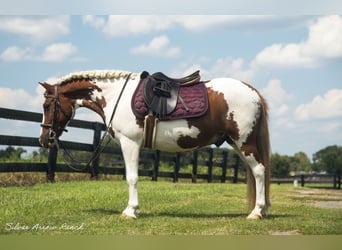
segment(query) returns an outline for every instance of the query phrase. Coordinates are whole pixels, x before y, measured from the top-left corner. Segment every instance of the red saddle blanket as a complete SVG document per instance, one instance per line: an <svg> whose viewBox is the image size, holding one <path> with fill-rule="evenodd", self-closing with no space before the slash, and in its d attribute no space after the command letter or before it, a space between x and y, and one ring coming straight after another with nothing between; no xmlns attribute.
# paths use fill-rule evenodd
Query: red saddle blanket
<svg viewBox="0 0 342 250"><path fill-rule="evenodd" d="M177 104L175 110L171 113L160 119L161 120L172 120L190 118L199 117L205 114L208 108L208 96L206 87L204 82L200 82L195 84L187 86L180 86L179 95L182 99L186 105L184 105L178 96ZM143 78L139 83L132 97L131 103L131 107L133 112L137 118L144 119L148 112L148 108L144 100L143 94L143 90L145 82Z"/></svg>

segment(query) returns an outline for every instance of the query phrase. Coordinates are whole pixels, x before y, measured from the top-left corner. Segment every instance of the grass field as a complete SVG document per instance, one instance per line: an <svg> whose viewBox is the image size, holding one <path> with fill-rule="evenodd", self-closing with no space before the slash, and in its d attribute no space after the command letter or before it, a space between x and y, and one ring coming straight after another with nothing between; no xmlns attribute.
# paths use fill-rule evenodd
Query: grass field
<svg viewBox="0 0 342 250"><path fill-rule="evenodd" d="M141 209L137 220L132 221L120 219L121 211L125 208L127 201L127 184L123 181L72 181L21 187L0 187L0 234L15 235L21 234L32 235L200 235L243 235L298 234L303 235L317 234L321 235L342 234L342 210L339 206L342 201L342 192L337 190L331 190L318 187L295 188L291 185L272 185L271 190L272 207L268 218L260 221L245 220L248 213L245 202L246 188L244 184L232 184L206 183L200 184L141 181L139 185L139 197Z"/></svg>

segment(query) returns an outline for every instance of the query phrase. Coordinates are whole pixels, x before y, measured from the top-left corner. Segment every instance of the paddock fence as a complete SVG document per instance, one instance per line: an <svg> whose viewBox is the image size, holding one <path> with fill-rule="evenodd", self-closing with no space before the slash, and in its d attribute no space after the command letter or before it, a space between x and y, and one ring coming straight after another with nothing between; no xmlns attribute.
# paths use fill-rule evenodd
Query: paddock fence
<svg viewBox="0 0 342 250"><path fill-rule="evenodd" d="M106 144L105 146L99 147L103 131L105 131L105 125L98 122L93 122L74 119L70 122L68 126L77 128L93 130L93 138L92 143L83 143L72 141L59 141L63 149L59 149L55 148L49 149L47 162L0 162L0 172L46 172L46 178L49 183L54 181L56 172L72 172L89 173L91 178L96 179L100 174L111 175L121 175L125 179L125 172L124 163L120 147ZM209 182L218 181L223 183L229 181L233 183L241 182L245 182L245 168L238 155L226 149L214 148L208 147L188 153L168 153L155 150L141 150L139 164L139 176L145 176L150 177L152 181L157 181L159 177L166 178L170 178L176 183L180 178L185 179L189 179L194 183L201 181L205 181ZM299 175L279 178L275 177L271 178L271 182L279 184L286 183L290 183L303 186L309 184L332 184L334 188L341 188L341 176L335 175L313 175L303 174ZM42 119L41 113L10 109L0 107L0 118L7 119L41 123ZM38 137L3 135L0 134L0 145L17 146L40 147ZM90 163L71 160L69 152L76 151L89 152L89 160L95 150L101 151ZM63 160L58 160L58 155L63 155ZM166 164L168 168L163 167Z"/></svg>
<svg viewBox="0 0 342 250"><path fill-rule="evenodd" d="M104 124L97 122L92 122L74 119L70 122L68 126L78 128L93 130L93 139L92 143L83 143L72 141L60 141L61 147L49 149L47 162L0 162L0 172L46 172L47 181L54 182L56 172L74 172L89 173L91 178L96 179L100 174L115 175L121 175L125 178L125 170L121 150L119 147L113 145L100 147L98 146L101 141L102 133L105 129ZM149 176L153 181L157 181L159 177L170 178L176 183L180 178L189 179L194 183L200 180L209 182L218 181L223 182L230 181L234 183L243 182L244 178L239 177L238 172L242 165L238 156L224 149L215 149L208 147L189 153L167 153L156 150L141 150L140 154L139 169L139 176ZM0 108L0 118L32 122L41 123L42 119L42 114L38 113L4 108ZM0 135L0 145L19 146L40 147L38 137L15 136L9 135ZM68 151L81 151L90 152L89 160L94 150L99 150L101 153L91 161L91 165L84 162L80 162L70 159ZM106 154L110 154L110 160L106 161L100 161L101 157ZM173 167L166 170L162 166L166 164ZM63 160L58 160L58 154L64 155Z"/></svg>

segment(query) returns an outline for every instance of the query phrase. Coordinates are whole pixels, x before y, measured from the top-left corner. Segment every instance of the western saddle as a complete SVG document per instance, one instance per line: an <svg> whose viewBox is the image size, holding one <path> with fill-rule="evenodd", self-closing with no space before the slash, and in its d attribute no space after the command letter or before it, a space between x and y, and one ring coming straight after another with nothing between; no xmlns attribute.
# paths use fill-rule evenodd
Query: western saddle
<svg viewBox="0 0 342 250"><path fill-rule="evenodd" d="M193 85L200 82L200 77L199 70L191 74L182 78L172 78L167 76L161 72L158 72L151 75L145 71L141 74L141 79L145 81L145 85L143 89L143 96L147 106L153 113L157 118L162 118L171 113L175 110L177 104L178 98L181 102L185 108L187 108L185 103L179 95L179 91L180 87Z"/></svg>

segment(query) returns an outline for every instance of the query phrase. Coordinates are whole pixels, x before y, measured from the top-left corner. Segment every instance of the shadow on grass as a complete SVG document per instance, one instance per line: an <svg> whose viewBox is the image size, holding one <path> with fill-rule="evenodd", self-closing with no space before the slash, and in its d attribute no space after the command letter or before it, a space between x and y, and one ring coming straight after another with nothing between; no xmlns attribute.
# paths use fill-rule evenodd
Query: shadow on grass
<svg viewBox="0 0 342 250"><path fill-rule="evenodd" d="M84 210L84 212L95 214L112 215L119 215L123 212L121 211L120 211L112 209L108 209L98 208L99 209L94 209Z"/></svg>
<svg viewBox="0 0 342 250"><path fill-rule="evenodd" d="M180 218L243 218L243 219L247 218L248 214L244 213L233 213L213 214L203 214L183 213L169 213L165 212L165 213L150 214L146 214L142 213L140 215L145 217L156 216L162 216ZM292 217L297 217L296 215L284 214L271 214L266 217L266 219L289 218Z"/></svg>
<svg viewBox="0 0 342 250"><path fill-rule="evenodd" d="M142 212L138 213L138 217L142 218L157 217L161 217L182 218L198 218L203 219L218 218L241 218L245 219L248 215L249 214L243 213L229 213L215 214L183 213L162 212L160 213L146 213ZM96 214L109 215L121 215L122 211L120 211L112 209L107 209L97 208L99 209L95 209L85 210L84 212ZM290 218L297 217L297 215L289 214L271 214L266 217L266 219Z"/></svg>

